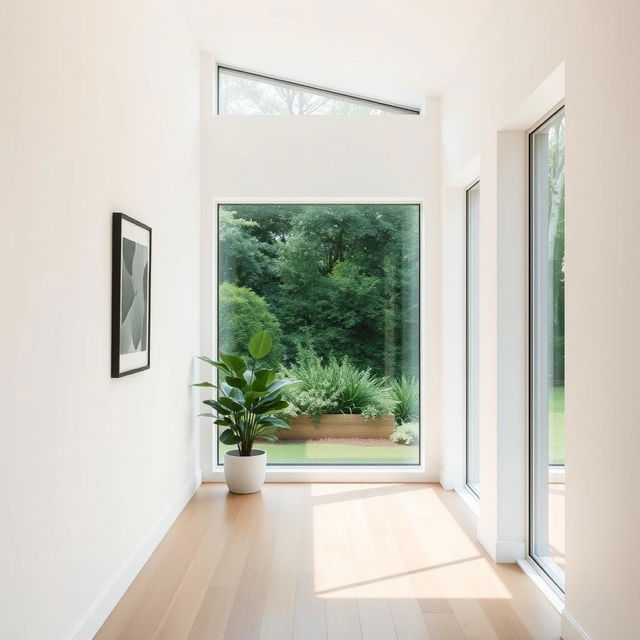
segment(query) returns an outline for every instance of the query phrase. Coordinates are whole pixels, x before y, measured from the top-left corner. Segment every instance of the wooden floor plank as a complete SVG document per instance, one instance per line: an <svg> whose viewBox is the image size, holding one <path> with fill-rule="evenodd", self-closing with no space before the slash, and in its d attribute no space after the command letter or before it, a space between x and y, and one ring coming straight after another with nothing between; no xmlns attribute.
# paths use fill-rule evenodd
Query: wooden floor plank
<svg viewBox="0 0 640 640"><path fill-rule="evenodd" d="M464 633L460 627L454 613L427 613L424 614L427 625L433 640L466 640Z"/></svg>
<svg viewBox="0 0 640 640"><path fill-rule="evenodd" d="M97 640L559 640L560 616L516 565L495 565L476 542L474 517L456 495L435 485L369 484L268 484L259 495L233 496L223 485L202 485L96 636Z"/></svg>
<svg viewBox="0 0 640 640"><path fill-rule="evenodd" d="M336 598L328 600L326 604L327 616L327 640L362 640L362 633L357 602L354 600Z"/></svg>

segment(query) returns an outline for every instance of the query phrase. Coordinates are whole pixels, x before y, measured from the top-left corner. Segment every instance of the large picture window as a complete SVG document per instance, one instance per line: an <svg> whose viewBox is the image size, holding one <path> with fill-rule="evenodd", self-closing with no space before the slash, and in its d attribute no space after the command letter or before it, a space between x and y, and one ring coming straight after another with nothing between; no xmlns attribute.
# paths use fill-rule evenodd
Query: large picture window
<svg viewBox="0 0 640 640"><path fill-rule="evenodd" d="M419 383L420 379L419 318L420 206L409 204L225 204L218 207L218 344L221 352L242 354L252 333L267 328L273 335L274 347L267 363L301 382L287 391L289 431L280 431L278 442L257 444L267 450L270 465L417 465L420 461ZM220 464L226 445L218 444L218 460Z"/></svg>
<svg viewBox="0 0 640 640"><path fill-rule="evenodd" d="M565 541L564 536L564 383L564 292L565 288L564 267L564 232L565 226L564 205L565 111L559 110L530 135L530 262L531 283L530 292L530 523L530 555L562 589L564 582Z"/></svg>
<svg viewBox="0 0 640 640"><path fill-rule="evenodd" d="M466 482L470 490L479 498L480 492L479 461L479 220L480 186L478 181L466 191L466 259L467 305L466 311L467 385L466 418Z"/></svg>

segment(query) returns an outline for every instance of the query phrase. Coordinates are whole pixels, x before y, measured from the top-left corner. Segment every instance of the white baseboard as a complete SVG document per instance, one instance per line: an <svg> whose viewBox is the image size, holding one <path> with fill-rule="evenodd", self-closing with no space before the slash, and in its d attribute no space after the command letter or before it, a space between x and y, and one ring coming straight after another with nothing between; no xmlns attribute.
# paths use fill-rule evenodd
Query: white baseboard
<svg viewBox="0 0 640 640"><path fill-rule="evenodd" d="M525 557L526 550L526 546L524 541L497 540L491 536L487 535L478 525L478 532L477 536L478 540L496 563L516 563Z"/></svg>
<svg viewBox="0 0 640 640"><path fill-rule="evenodd" d="M454 489L456 493L478 519L480 515L480 502L477 496L470 491L466 485L462 486L459 486Z"/></svg>
<svg viewBox="0 0 640 640"><path fill-rule="evenodd" d="M562 615L561 628L562 626L561 637L564 640L591 640L587 634L577 622L565 609Z"/></svg>
<svg viewBox="0 0 640 640"><path fill-rule="evenodd" d="M68 636L67 640L91 640L97 632L158 545L177 517L200 485L202 480L202 474L199 469L193 477L183 488L154 526L145 536L82 618Z"/></svg>
<svg viewBox="0 0 640 640"><path fill-rule="evenodd" d="M465 474L454 470L442 469L440 476L440 485L446 490L456 490L460 487L465 487Z"/></svg>
<svg viewBox="0 0 640 640"><path fill-rule="evenodd" d="M557 587L552 586L550 579L544 577L539 568L538 569L528 557L518 561L518 564L523 571L534 583L543 594L561 615L564 611L564 597Z"/></svg>
<svg viewBox="0 0 640 640"><path fill-rule="evenodd" d="M427 473L423 470L417 470L411 467L405 469L397 467L374 468L368 467L358 468L354 467L348 468L324 467L326 468L298 467L268 467L266 474L266 483L373 483L439 483L439 478L433 474ZM225 483L224 473L221 468L203 473L203 482L220 483Z"/></svg>

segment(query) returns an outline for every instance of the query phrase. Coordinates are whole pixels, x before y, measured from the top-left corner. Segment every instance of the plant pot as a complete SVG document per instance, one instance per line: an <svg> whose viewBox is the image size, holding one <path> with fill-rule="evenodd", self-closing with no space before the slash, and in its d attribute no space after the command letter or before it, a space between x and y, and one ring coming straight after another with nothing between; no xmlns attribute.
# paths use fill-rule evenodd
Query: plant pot
<svg viewBox="0 0 640 640"><path fill-rule="evenodd" d="M224 470L225 480L231 493L244 494L254 493L260 491L264 482L266 471L267 455L265 451L254 449L250 456L240 456L238 450L226 451L224 461Z"/></svg>

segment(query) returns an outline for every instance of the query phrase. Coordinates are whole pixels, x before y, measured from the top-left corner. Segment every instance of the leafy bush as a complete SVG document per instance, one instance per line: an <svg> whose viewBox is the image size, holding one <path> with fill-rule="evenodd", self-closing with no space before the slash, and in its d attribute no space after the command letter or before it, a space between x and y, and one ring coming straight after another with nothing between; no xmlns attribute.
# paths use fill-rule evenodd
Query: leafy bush
<svg viewBox="0 0 640 640"><path fill-rule="evenodd" d="M391 387L391 393L394 399L395 403L394 413L397 424L417 421L419 417L419 391L418 384L415 378L407 379L404 375L401 378L392 382Z"/></svg>
<svg viewBox="0 0 640 640"><path fill-rule="evenodd" d="M316 353L309 349L299 348L298 362L285 370L286 376L299 380L299 384L287 391L287 399L291 406L288 413L292 415L303 413L310 415L316 421L324 414L361 414L367 419L385 417L393 413L394 401L384 379L374 377L369 370L361 370L352 365L347 356L338 361L335 357L330 357L326 365Z"/></svg>
<svg viewBox="0 0 640 640"><path fill-rule="evenodd" d="M221 352L235 354L243 352L252 336L260 330L267 330L273 338L273 348L265 360L265 365L277 369L281 361L282 353L281 338L282 334L279 322L275 316L270 310L267 302L248 287L239 287L228 282L219 285L219 348Z"/></svg>
<svg viewBox="0 0 640 640"><path fill-rule="evenodd" d="M419 437L418 424L414 422L406 422L395 426L394 430L389 439L397 443L403 443L406 445L410 445L416 443Z"/></svg>

